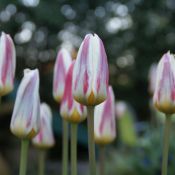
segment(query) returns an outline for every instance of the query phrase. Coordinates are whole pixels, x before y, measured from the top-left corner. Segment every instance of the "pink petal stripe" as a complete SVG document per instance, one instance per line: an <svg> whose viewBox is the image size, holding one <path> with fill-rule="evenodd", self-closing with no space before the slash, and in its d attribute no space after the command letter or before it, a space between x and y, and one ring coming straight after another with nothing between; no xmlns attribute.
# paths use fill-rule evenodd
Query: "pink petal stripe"
<svg viewBox="0 0 175 175"><path fill-rule="evenodd" d="M113 123L112 125L113 121L111 120L112 118L112 104L111 100L112 102L110 94L108 92L108 97L107 101L103 102L106 104L104 104L102 116L101 121L99 128L99 132L102 134L106 123L110 122L110 124L112 127L113 129Z"/></svg>
<svg viewBox="0 0 175 175"><path fill-rule="evenodd" d="M54 80L54 91L56 92L59 85L59 84L64 83L65 78L66 74L66 72L64 62L63 60L64 58L62 54L63 53L59 53L56 64L56 69L57 71L55 76L56 76Z"/></svg>
<svg viewBox="0 0 175 175"><path fill-rule="evenodd" d="M2 81L4 85L5 83L8 71L8 69L12 69L12 61L13 55L12 46L10 41L6 35L5 38L5 51L4 60L2 68ZM12 76L14 75L9 76L12 77L14 77ZM12 72L12 70L9 71ZM13 78L12 78L12 82L13 80Z"/></svg>
<svg viewBox="0 0 175 175"><path fill-rule="evenodd" d="M80 67L78 71L76 77L77 75L75 82L74 89L76 89L79 81L79 77L80 73L84 72L84 69L86 69L83 82L84 88L83 87L84 91L85 94L88 88L88 81L87 66L87 62L89 47L90 35L87 35L83 42L82 49L80 55L80 60L79 58L80 63Z"/></svg>
<svg viewBox="0 0 175 175"><path fill-rule="evenodd" d="M67 101L68 105L68 109L71 110L73 103L72 87L72 76L74 64L76 62L73 62L69 68L69 69L66 76L65 84L65 88L63 98L63 103L66 103Z"/></svg>

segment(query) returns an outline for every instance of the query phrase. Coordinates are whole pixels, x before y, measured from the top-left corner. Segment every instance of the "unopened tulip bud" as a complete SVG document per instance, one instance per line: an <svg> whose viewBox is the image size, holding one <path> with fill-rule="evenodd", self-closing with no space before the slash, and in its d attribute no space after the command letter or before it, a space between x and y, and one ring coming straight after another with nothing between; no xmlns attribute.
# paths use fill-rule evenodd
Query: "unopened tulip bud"
<svg viewBox="0 0 175 175"><path fill-rule="evenodd" d="M5 34L3 31L0 38L0 96L6 95L7 94L13 90L14 83L14 79L16 66L16 56L15 47L13 41L10 36L11 35Z"/></svg>
<svg viewBox="0 0 175 175"><path fill-rule="evenodd" d="M175 59L173 55L168 52L167 53L163 55L159 63L158 64L157 71L156 86L153 99L153 102L156 108L160 111L167 114L171 114L175 113Z"/></svg>
<svg viewBox="0 0 175 175"><path fill-rule="evenodd" d="M72 75L74 64L74 62L73 62L70 67L67 73L65 84L65 89L62 102L61 103L61 116L65 119L69 121L74 123L78 123L86 119L87 111L86 107L81 104L77 102L73 99L72 90Z"/></svg>
<svg viewBox="0 0 175 175"><path fill-rule="evenodd" d="M39 129L40 109L39 87L39 74L38 69L32 70L26 69L24 72L24 76L20 84L18 89L15 103L11 121L10 128L12 133L18 137L23 139L25 138L29 139L32 138L38 133Z"/></svg>
<svg viewBox="0 0 175 175"><path fill-rule="evenodd" d="M58 53L54 68L54 72L53 87L53 95L54 99L58 102L60 102L63 96L65 84L65 79L67 71L72 61L71 57L68 51L67 50L62 48Z"/></svg>
<svg viewBox="0 0 175 175"><path fill-rule="evenodd" d="M102 103L107 97L108 81L109 75L107 59L106 53L103 44L102 40L95 34L94 35L90 34L87 34L85 38L80 47L75 64L73 72L73 95L75 100L82 104L89 106L93 106Z"/></svg>
<svg viewBox="0 0 175 175"><path fill-rule="evenodd" d="M53 146L55 142L52 129L52 115L50 107L45 103L42 103L40 106L40 130L38 134L34 137L32 141L35 146L39 148L49 148Z"/></svg>
<svg viewBox="0 0 175 175"><path fill-rule="evenodd" d="M123 114L124 116L127 111L128 111L128 107L126 103L127 102L121 101L116 102L116 103L115 107L116 106L115 110L116 114L116 117L119 118L123 117Z"/></svg>
<svg viewBox="0 0 175 175"><path fill-rule="evenodd" d="M112 142L115 139L116 135L115 115L115 99L113 91L111 86L109 86L108 94L108 98L102 103L98 105L95 107L94 120L94 132L95 142L98 144L108 144Z"/></svg>

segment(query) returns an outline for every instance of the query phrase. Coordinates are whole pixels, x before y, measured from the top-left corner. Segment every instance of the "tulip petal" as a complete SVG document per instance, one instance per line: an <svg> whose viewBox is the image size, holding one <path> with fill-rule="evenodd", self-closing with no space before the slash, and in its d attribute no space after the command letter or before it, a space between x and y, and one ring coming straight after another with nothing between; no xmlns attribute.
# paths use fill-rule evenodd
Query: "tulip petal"
<svg viewBox="0 0 175 175"><path fill-rule="evenodd" d="M53 96L56 101L59 102L61 101L64 91L65 83L65 79L67 71L72 61L71 57L67 50L66 50L62 48L58 53L56 61L54 68L54 72L53 87Z"/></svg>
<svg viewBox="0 0 175 175"><path fill-rule="evenodd" d="M73 99L72 90L72 74L74 66L74 62L73 62L70 67L68 71L66 76L65 87L63 98L61 104L61 109L60 107L61 115L62 117L67 120L71 122L78 123L83 121L84 120L85 120L87 114L87 110L86 107L81 104L80 104Z"/></svg>
<svg viewBox="0 0 175 175"><path fill-rule="evenodd" d="M50 107L45 103L43 103L40 105L41 115L40 126L40 130L38 134L34 137L32 141L35 146L41 148L48 148L52 147L55 143L55 142L52 129L52 115Z"/></svg>
<svg viewBox="0 0 175 175"><path fill-rule="evenodd" d="M0 40L0 96L5 95L12 91L13 90L14 78L16 66L16 56L15 47L11 38L9 35L2 32L2 34Z"/></svg>
<svg viewBox="0 0 175 175"><path fill-rule="evenodd" d="M115 139L116 135L115 117L115 99L113 91L111 86L110 85L108 92L108 97L104 102L100 104L95 107L94 120L94 130L95 140L97 144L106 144L110 143Z"/></svg>
<svg viewBox="0 0 175 175"><path fill-rule="evenodd" d="M40 111L39 106L40 102L39 95L39 75L38 70L29 70L24 72L24 76L18 89L17 95L14 108L10 127L13 134L21 138L30 138L34 137L37 133L39 129L39 119Z"/></svg>

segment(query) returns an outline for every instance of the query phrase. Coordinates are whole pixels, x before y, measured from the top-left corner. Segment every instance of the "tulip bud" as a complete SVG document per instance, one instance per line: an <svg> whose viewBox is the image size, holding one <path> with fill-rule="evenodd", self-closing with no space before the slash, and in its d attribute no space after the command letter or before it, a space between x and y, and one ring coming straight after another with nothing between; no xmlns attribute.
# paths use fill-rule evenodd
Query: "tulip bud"
<svg viewBox="0 0 175 175"><path fill-rule="evenodd" d="M152 64L150 68L148 77L149 83L149 91L151 95L154 93L156 84L156 76L157 68L157 64L153 63L155 64Z"/></svg>
<svg viewBox="0 0 175 175"><path fill-rule="evenodd" d="M61 109L60 107L61 112L61 116L65 119L69 121L74 123L78 123L86 119L87 111L86 107L81 104L77 102L73 99L72 90L72 75L74 64L74 62L73 62L68 70L66 77L65 86L65 88L62 102L61 103Z"/></svg>
<svg viewBox="0 0 175 175"><path fill-rule="evenodd" d="M174 56L168 52L167 53L163 55L159 63L158 62L157 73L156 82L156 86L153 99L153 102L156 108L160 111L167 114L171 114L175 113L175 63Z"/></svg>
<svg viewBox="0 0 175 175"><path fill-rule="evenodd" d="M126 102L122 101L117 101L119 102L116 102L115 108L116 118L120 118L123 117L128 110L128 106L127 106Z"/></svg>
<svg viewBox="0 0 175 175"><path fill-rule="evenodd" d="M33 70L25 69L24 72L24 76L20 84L18 89L15 103L11 121L10 128L12 133L16 136L20 138L25 138L29 139L32 138L38 133L39 129L40 109L39 87L39 74L38 69Z"/></svg>
<svg viewBox="0 0 175 175"><path fill-rule="evenodd" d="M94 117L94 132L95 142L98 144L108 144L112 142L115 139L116 135L115 115L115 99L113 91L111 86L109 86L108 93L108 97L104 102L99 105L98 104L95 108Z"/></svg>
<svg viewBox="0 0 175 175"><path fill-rule="evenodd" d="M67 71L72 61L71 57L67 50L63 49L61 49L58 53L56 61L54 68L54 72L53 87L53 95L54 99L58 102L60 102L63 96L65 84L65 79Z"/></svg>
<svg viewBox="0 0 175 175"><path fill-rule="evenodd" d="M102 103L107 97L108 82L109 74L108 67L107 58L104 47L102 41L96 34L92 35L93 34L87 34L85 38L80 47L78 53L73 72L73 93L74 99L80 103L85 105L92 106Z"/></svg>
<svg viewBox="0 0 175 175"><path fill-rule="evenodd" d="M55 142L52 129L52 115L50 107L45 103L42 103L40 106L40 130L38 134L34 137L32 141L35 146L41 148L49 148L53 146Z"/></svg>
<svg viewBox="0 0 175 175"><path fill-rule="evenodd" d="M16 65L16 56L15 47L13 41L10 36L11 35L5 34L3 31L2 34L0 38L0 96L6 95L7 94L13 90L14 80Z"/></svg>

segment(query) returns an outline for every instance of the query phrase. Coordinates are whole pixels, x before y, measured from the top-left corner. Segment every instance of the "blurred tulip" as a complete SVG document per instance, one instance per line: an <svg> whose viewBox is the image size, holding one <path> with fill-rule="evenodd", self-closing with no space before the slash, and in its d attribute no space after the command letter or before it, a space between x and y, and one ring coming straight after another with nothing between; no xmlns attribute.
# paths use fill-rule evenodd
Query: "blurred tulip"
<svg viewBox="0 0 175 175"><path fill-rule="evenodd" d="M168 52L167 53L163 55L159 63L158 62L157 73L156 82L156 86L153 99L153 102L156 108L160 111L164 113L169 114L175 113L175 63L174 56Z"/></svg>
<svg viewBox="0 0 175 175"><path fill-rule="evenodd" d="M123 117L128 110L128 106L127 106L126 102L122 101L118 101L117 103L116 101L116 106L115 110L116 114L116 117L119 118Z"/></svg>
<svg viewBox="0 0 175 175"><path fill-rule="evenodd" d="M95 107L94 120L94 128L95 142L98 144L106 144L110 143L114 140L116 136L115 113L115 99L112 87L110 86L109 85L108 95L108 99L107 97L106 101L99 105Z"/></svg>
<svg viewBox="0 0 175 175"><path fill-rule="evenodd" d="M38 133L39 129L40 109L39 87L39 74L38 69L33 70L25 69L24 72L24 76L20 84L18 89L15 103L11 121L10 128L12 133L18 137L23 139L25 138L29 139L32 138Z"/></svg>
<svg viewBox="0 0 175 175"><path fill-rule="evenodd" d="M13 41L10 36L11 35L5 34L3 31L0 38L0 96L6 95L7 94L13 90L14 83L14 79L16 66L16 56L15 47Z"/></svg>
<svg viewBox="0 0 175 175"><path fill-rule="evenodd" d="M118 120L117 122L118 124L118 129L119 137L124 144L131 146L135 146L137 143L137 132L135 126L136 122L135 120L136 116L134 115L134 111L126 102L122 101L117 101L116 104L116 116Z"/></svg>
<svg viewBox="0 0 175 175"><path fill-rule="evenodd" d="M80 47L78 53L73 72L73 93L74 99L80 103L85 105L92 106L102 103L107 97L108 81L109 75L107 59L106 53L103 44L102 40L95 34L89 34L85 36L85 38Z"/></svg>
<svg viewBox="0 0 175 175"><path fill-rule="evenodd" d="M53 95L54 99L58 102L60 102L63 96L65 84L65 79L67 71L72 61L71 57L68 51L67 50L62 48L58 53L54 68L54 72L53 85Z"/></svg>
<svg viewBox="0 0 175 175"><path fill-rule="evenodd" d="M151 95L154 93L156 84L156 79L157 65L156 63L155 63L151 65L148 76L149 84L149 91Z"/></svg>
<svg viewBox="0 0 175 175"><path fill-rule="evenodd" d="M41 148L49 148L53 146L55 142L52 129L52 115L50 107L45 103L42 103L40 106L40 130L38 134L34 137L32 141L35 146Z"/></svg>
<svg viewBox="0 0 175 175"><path fill-rule="evenodd" d="M69 68L66 76L65 87L65 89L62 102L61 103L61 109L60 107L61 112L61 116L65 119L69 121L74 123L78 123L86 119L87 114L87 110L86 107L81 104L77 102L73 99L72 90L72 74L75 62L73 62Z"/></svg>

